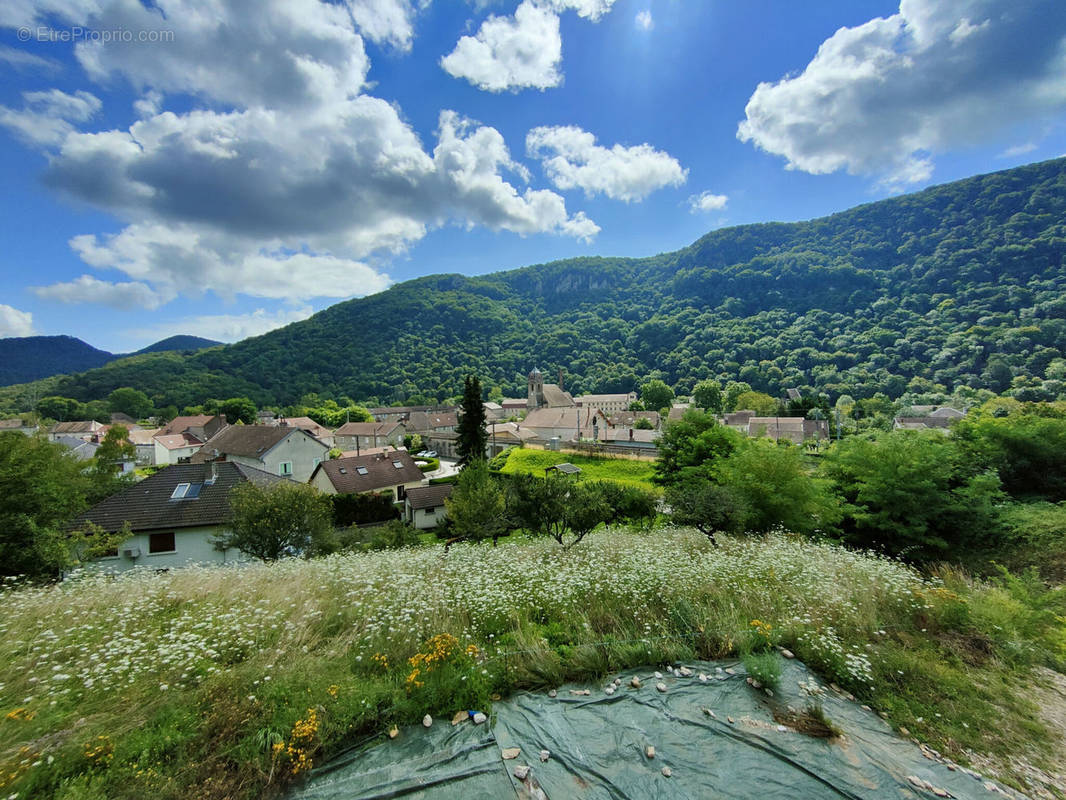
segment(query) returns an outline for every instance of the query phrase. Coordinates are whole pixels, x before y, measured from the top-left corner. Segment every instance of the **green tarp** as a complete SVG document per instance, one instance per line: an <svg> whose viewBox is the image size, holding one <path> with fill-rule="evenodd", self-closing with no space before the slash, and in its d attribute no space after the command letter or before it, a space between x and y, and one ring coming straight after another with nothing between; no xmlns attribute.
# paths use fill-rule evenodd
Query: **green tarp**
<svg viewBox="0 0 1066 800"><path fill-rule="evenodd" d="M955 770L896 733L875 714L829 688L811 695L809 687L821 687L821 682L796 661L785 662L780 687L773 697L750 686L739 663L690 663L691 678L663 673L667 691L659 692L651 669L619 672L622 683L610 696L603 690L608 683L563 686L554 699L546 693L521 693L494 705L489 723L437 721L428 730L420 726L403 730L395 740L349 751L313 772L289 796L290 800L372 800L397 797L431 800L505 800L511 798L622 800L728 798L738 800L794 800L798 798L929 798L941 796L978 800L1018 795L959 768ZM791 709L799 711L819 701L827 718L844 733L842 738L816 738L774 720ZM530 776L522 782L513 776L517 765L530 765ZM522 749L517 759L503 760L502 750L515 747ZM633 675L641 677L642 689L628 687ZM551 752L546 763L539 759L541 749ZM654 758L648 758L646 747L655 747ZM589 689L588 697L571 692Z"/></svg>

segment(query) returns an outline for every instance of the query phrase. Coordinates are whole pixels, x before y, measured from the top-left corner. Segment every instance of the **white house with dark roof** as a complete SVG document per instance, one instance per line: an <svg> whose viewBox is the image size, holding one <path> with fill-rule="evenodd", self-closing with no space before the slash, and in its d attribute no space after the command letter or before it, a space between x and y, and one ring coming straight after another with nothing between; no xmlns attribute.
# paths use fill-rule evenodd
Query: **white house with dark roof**
<svg viewBox="0 0 1066 800"><path fill-rule="evenodd" d="M452 483L410 487L406 492L404 517L415 529L424 530L435 528L443 522L447 516L445 501L451 494L453 487Z"/></svg>
<svg viewBox="0 0 1066 800"><path fill-rule="evenodd" d="M94 561L92 567L114 572L140 567L166 569L195 564L221 564L244 560L249 557L236 549L218 550L214 541L226 532L230 517L229 494L234 487L248 481L265 488L285 479L233 462L214 462L209 464L184 464L170 466L108 498L77 517L70 527L74 530L91 523L109 532L118 532L127 524L132 534L110 554Z"/></svg>
<svg viewBox="0 0 1066 800"><path fill-rule="evenodd" d="M307 482L318 465L328 457L329 448L306 431L299 428L268 425L233 425L225 428L206 441L192 457L192 463L204 463L212 461L228 461L244 464L265 472L299 482Z"/></svg>

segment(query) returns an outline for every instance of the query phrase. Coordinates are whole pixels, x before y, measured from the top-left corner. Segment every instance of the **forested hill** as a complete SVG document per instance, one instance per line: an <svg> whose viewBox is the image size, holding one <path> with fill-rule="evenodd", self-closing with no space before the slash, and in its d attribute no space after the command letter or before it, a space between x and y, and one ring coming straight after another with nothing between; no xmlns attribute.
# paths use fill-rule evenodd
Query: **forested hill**
<svg viewBox="0 0 1066 800"><path fill-rule="evenodd" d="M881 391L895 398L905 391L969 385L1036 399L1061 393L1066 343L1066 158L937 186L808 222L747 225L714 231L681 251L643 259L579 258L473 278L450 275L420 278L373 296L337 304L307 320L237 344L185 356L170 354L139 356L79 375L52 380L47 392L88 400L121 386L141 387L161 403L187 404L245 393L261 403L288 403L310 391L364 401L428 401L458 394L464 373L473 372L506 395L524 394L525 375L535 364L550 374L563 367L569 391L626 391L647 377L660 377L684 394L698 379L744 380L756 389L776 394L791 385L862 397Z"/></svg>
<svg viewBox="0 0 1066 800"><path fill-rule="evenodd" d="M69 336L33 336L23 337L0 338L0 386L26 382L61 374L81 372L91 368L102 366L125 356L98 349L77 338ZM170 337L150 345L134 354L180 350L192 351L222 344L216 341L195 336L178 335Z"/></svg>

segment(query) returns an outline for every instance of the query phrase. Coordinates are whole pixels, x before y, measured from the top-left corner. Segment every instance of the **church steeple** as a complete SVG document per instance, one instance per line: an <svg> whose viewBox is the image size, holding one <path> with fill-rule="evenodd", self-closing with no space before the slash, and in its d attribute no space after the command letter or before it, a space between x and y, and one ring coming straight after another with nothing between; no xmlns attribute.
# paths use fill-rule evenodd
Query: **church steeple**
<svg viewBox="0 0 1066 800"><path fill-rule="evenodd" d="M544 405L544 388L543 375L539 369L535 367L528 375L527 390L527 409L532 410L540 407Z"/></svg>

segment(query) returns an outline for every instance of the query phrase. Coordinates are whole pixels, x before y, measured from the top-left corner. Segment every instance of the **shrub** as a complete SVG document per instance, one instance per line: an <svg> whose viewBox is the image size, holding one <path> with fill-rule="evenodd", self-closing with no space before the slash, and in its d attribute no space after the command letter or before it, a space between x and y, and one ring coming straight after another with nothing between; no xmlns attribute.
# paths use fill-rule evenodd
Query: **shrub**
<svg viewBox="0 0 1066 800"><path fill-rule="evenodd" d="M771 651L763 651L761 652L750 652L742 655L742 662L749 676L760 683L766 688L777 689L779 685L782 671L782 659L780 655Z"/></svg>

